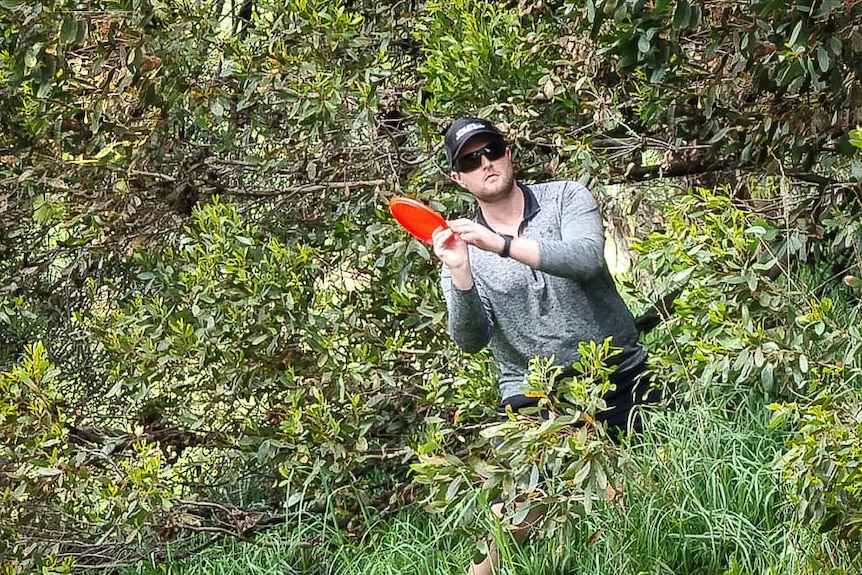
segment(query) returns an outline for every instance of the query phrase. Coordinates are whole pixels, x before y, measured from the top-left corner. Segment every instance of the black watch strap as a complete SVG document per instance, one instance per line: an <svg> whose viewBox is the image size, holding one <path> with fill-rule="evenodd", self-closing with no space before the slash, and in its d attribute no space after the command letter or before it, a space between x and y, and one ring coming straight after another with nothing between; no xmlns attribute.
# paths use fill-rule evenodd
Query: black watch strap
<svg viewBox="0 0 862 575"><path fill-rule="evenodd" d="M511 244L513 236L505 234L500 234L504 240L504 246L501 252L499 253L500 257L506 258L510 256L509 255Z"/></svg>

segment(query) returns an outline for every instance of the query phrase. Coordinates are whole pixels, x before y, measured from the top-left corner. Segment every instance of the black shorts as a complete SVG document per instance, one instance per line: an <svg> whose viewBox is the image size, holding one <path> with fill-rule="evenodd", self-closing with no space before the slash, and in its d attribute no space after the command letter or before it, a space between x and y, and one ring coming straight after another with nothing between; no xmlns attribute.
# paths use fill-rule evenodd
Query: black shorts
<svg viewBox="0 0 862 575"><path fill-rule="evenodd" d="M658 403L662 398L661 390L652 386L645 362L624 371L617 371L611 374L609 378L614 388L603 396L608 409L595 413L596 420L607 423L609 429L629 430L636 432L640 432L642 428L642 423L638 412L631 416L632 408L637 405L645 405ZM540 403L540 398L518 394L504 399L497 407L497 412L501 419L505 419L508 410L517 413L523 408L535 407ZM551 402L560 401L552 391ZM547 413L543 413L542 417L547 417Z"/></svg>

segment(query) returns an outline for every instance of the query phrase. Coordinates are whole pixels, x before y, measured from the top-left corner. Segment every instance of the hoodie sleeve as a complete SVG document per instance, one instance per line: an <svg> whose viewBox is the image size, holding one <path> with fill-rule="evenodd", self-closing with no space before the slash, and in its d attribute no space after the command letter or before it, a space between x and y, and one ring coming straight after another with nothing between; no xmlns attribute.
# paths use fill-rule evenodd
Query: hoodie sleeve
<svg viewBox="0 0 862 575"><path fill-rule="evenodd" d="M450 334L456 343L467 353L476 353L485 347L490 341L493 329L493 323L490 315L482 301L475 283L470 290L460 290L453 285L448 268L444 265L441 274L442 287L448 310L448 324Z"/></svg>
<svg viewBox="0 0 862 575"><path fill-rule="evenodd" d="M557 196L557 203L555 207L559 212L561 236L559 240L543 240L539 242L540 248L538 269L552 275L570 278L577 281L583 281L595 276L605 268L604 251L604 230L601 214L596 200L586 187L579 183L570 181L557 183L564 188Z"/></svg>

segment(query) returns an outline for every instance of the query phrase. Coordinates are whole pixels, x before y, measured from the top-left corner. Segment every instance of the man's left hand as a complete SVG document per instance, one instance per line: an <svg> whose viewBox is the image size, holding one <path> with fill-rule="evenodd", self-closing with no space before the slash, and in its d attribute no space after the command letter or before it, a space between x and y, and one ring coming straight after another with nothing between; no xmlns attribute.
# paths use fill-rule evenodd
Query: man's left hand
<svg viewBox="0 0 862 575"><path fill-rule="evenodd" d="M449 227L461 240L482 250L498 254L502 252L505 244L504 238L500 235L480 224L470 219L461 218L447 222Z"/></svg>

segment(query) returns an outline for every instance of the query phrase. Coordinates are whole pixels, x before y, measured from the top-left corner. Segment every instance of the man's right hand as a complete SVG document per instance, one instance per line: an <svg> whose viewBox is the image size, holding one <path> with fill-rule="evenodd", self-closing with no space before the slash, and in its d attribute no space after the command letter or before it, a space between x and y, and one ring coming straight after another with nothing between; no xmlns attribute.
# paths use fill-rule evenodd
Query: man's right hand
<svg viewBox="0 0 862 575"><path fill-rule="evenodd" d="M432 244L435 255L449 268L454 287L465 291L471 289L473 284L469 258L468 245L459 235L447 227L439 227L432 233Z"/></svg>

